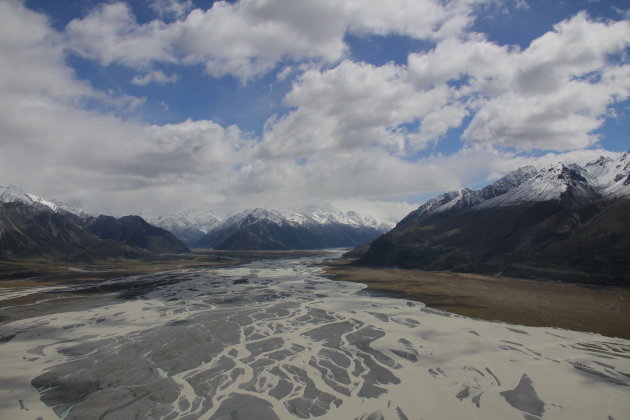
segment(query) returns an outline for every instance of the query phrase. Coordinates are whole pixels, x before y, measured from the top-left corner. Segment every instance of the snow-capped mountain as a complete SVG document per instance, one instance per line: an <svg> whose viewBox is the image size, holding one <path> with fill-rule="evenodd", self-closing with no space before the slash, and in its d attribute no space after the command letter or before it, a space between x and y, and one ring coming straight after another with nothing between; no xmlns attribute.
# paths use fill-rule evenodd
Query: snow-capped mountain
<svg viewBox="0 0 630 420"><path fill-rule="evenodd" d="M222 222L222 219L213 213L209 211L198 209L187 209L179 212L156 216L151 217L147 217L147 220L154 225L170 230L196 230L205 234L212 230Z"/></svg>
<svg viewBox="0 0 630 420"><path fill-rule="evenodd" d="M434 198L427 201L412 213L415 217L451 210L471 207L515 189L536 174L536 169L532 166L526 166L518 169L508 174L492 184L480 190L472 190L465 188L458 191L453 191L441 194Z"/></svg>
<svg viewBox="0 0 630 420"><path fill-rule="evenodd" d="M193 246L206 234L221 224L222 220L216 215L210 211L198 209L187 209L179 212L156 216L146 216L147 220L154 225L168 230L189 246Z"/></svg>
<svg viewBox="0 0 630 420"><path fill-rule="evenodd" d="M431 270L447 270L588 282L630 284L630 236L627 231L630 224L630 152L614 157L602 157L585 165L557 163L538 170L532 167L520 168L481 190L464 189L442 194L428 201L400 221L392 231L376 239L359 261L365 265L411 267Z"/></svg>
<svg viewBox="0 0 630 420"><path fill-rule="evenodd" d="M48 200L31 193L24 191L22 188L14 186L0 186L0 203L19 202L40 209L48 209L57 212L67 212L83 218L89 217L89 214L82 209L56 200Z"/></svg>
<svg viewBox="0 0 630 420"><path fill-rule="evenodd" d="M55 200L48 200L17 187L0 187L0 258L16 258L38 256L86 260L115 257L136 257L144 255L148 252L171 253L189 252L187 246L166 230L151 225L138 216L128 216L117 219L111 216L93 217L81 209Z"/></svg>
<svg viewBox="0 0 630 420"><path fill-rule="evenodd" d="M363 216L353 211L343 213L329 206L311 206L298 210L257 209L246 210L230 217L198 241L197 246L221 249L303 249L353 246L367 242L390 229L391 225L380 221L370 216Z"/></svg>
<svg viewBox="0 0 630 420"><path fill-rule="evenodd" d="M586 171L594 177L598 188L604 195L625 196L630 195L630 152L626 152L615 160L607 157L602 157L589 163L585 167Z"/></svg>
<svg viewBox="0 0 630 420"><path fill-rule="evenodd" d="M378 230L385 231L389 230L393 225L379 220L371 216L365 216L353 211L349 211L344 213L329 205L327 206L310 206L295 210L264 209L258 208L246 210L236 214L228 218L221 224L221 228L236 225L241 226L256 223L262 220L270 221L280 226L286 225L293 226L313 226L335 224L347 225L354 227L370 227Z"/></svg>
<svg viewBox="0 0 630 420"><path fill-rule="evenodd" d="M532 166L519 168L480 190L471 190L466 188L441 194L426 202L411 214L415 218L431 214L453 210L476 207L484 208L515 205L521 203L551 201L571 198L583 203L599 198L610 196L623 196L630 195L630 151L616 158L602 157L582 167L576 164L557 163L538 170Z"/></svg>

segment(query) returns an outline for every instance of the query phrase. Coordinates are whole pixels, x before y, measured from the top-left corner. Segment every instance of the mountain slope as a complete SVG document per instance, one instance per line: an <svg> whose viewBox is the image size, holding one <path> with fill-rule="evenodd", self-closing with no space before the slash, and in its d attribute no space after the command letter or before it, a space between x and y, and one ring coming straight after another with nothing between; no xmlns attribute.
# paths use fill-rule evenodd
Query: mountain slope
<svg viewBox="0 0 630 420"><path fill-rule="evenodd" d="M108 216L92 217L82 210L57 201L42 198L16 187L0 187L0 259L36 257L40 256L50 258L70 260L86 260L120 257L133 258L147 256L150 252L169 253L189 252L188 247L164 229L150 225L138 216L129 216L118 219Z"/></svg>
<svg viewBox="0 0 630 420"><path fill-rule="evenodd" d="M429 201L406 217L390 232L374 241L357 263L376 266L396 266L434 270L446 270L574 281L630 284L630 198L626 192L630 166L627 153L617 159L602 159L600 163L593 162L583 168L576 165L554 165L538 171L522 169L481 190L447 193ZM505 184L507 179L517 179L517 182ZM497 191L497 194L486 194L482 191ZM509 184L507 188L497 188Z"/></svg>
<svg viewBox="0 0 630 420"><path fill-rule="evenodd" d="M101 215L88 223L86 228L90 232L102 239L108 239L124 243L131 246L153 252L164 253L178 253L189 252L187 246L172 234L164 229L151 225L139 216L128 216L117 218Z"/></svg>
<svg viewBox="0 0 630 420"><path fill-rule="evenodd" d="M342 213L337 211L325 210L312 208L308 211L283 211L263 209L246 210L227 219L219 226L211 231L198 242L197 246L219 249L310 249L354 246L368 242L389 229L388 225L379 222L375 219L370 217L362 217L355 212Z"/></svg>
<svg viewBox="0 0 630 420"><path fill-rule="evenodd" d="M66 203L54 200L48 200L31 193L25 191L21 188L14 186L0 186L0 203L19 202L40 209L47 209L51 211L68 215L69 213L82 219L89 217L89 216L84 210Z"/></svg>
<svg viewBox="0 0 630 420"><path fill-rule="evenodd" d="M0 203L0 259L33 257L38 256L85 261L97 258L124 257L136 257L143 253L118 242L103 240L85 230L66 215L52 211L50 208L27 205L22 202Z"/></svg>

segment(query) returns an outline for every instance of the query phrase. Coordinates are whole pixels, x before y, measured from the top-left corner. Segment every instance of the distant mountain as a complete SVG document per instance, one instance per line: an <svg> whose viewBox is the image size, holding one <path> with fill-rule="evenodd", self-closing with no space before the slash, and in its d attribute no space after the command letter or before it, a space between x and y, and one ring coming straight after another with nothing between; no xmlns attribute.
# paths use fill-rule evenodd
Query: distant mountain
<svg viewBox="0 0 630 420"><path fill-rule="evenodd" d="M291 249L310 249L354 246L369 242L392 227L372 217L364 217L354 212L343 213L332 208L309 207L298 211L284 211L258 208L244 211L226 219L223 223L215 228L197 242L197 246L219 249L268 249L272 250Z"/></svg>
<svg viewBox="0 0 630 420"><path fill-rule="evenodd" d="M464 189L443 194L428 201L399 222L393 230L375 240L359 260L359 264L377 266L395 266L433 270L446 270L573 281L630 284L630 153L626 153L615 159L603 157L584 166L557 164L538 170L532 167L520 168L481 190Z"/></svg>
<svg viewBox="0 0 630 420"><path fill-rule="evenodd" d="M29 205L19 201L0 203L0 259L17 258L40 256L70 260L88 260L115 257L138 257L143 253L116 241L105 241L87 231L65 214L54 211L46 206Z"/></svg>
<svg viewBox="0 0 630 420"><path fill-rule="evenodd" d="M109 216L92 217L81 209L57 201L44 199L17 187L0 187L0 259L39 256L73 260L85 260L115 257L134 257L145 256L149 253L173 253L190 252L185 244L165 230L151 225L138 216L127 216L119 219Z"/></svg>
<svg viewBox="0 0 630 420"><path fill-rule="evenodd" d="M220 225L222 221L220 218L211 212L197 209L188 209L176 213L172 213L158 216L148 217L147 220L154 225L165 229L172 233L189 246L193 246L204 236L213 229Z"/></svg>
<svg viewBox="0 0 630 420"><path fill-rule="evenodd" d="M107 239L117 241L138 248L153 252L162 253L179 253L190 252L186 245L171 233L164 229L151 225L139 216L127 216L119 218L101 215L89 222L86 227L87 230L102 239Z"/></svg>
<svg viewBox="0 0 630 420"><path fill-rule="evenodd" d="M0 203L19 202L40 209L47 209L59 213L68 213L76 216L82 219L87 219L90 215L82 209L60 201L54 200L48 200L31 193L24 191L22 188L14 186L0 186Z"/></svg>

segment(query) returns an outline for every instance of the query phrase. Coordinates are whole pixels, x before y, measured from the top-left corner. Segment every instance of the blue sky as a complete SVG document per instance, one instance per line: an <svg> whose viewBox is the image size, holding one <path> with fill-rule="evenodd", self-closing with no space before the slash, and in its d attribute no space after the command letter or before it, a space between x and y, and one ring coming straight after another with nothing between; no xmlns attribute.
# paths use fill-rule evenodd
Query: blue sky
<svg viewBox="0 0 630 420"><path fill-rule="evenodd" d="M19 185L42 195L78 202L94 211L129 212L166 212L192 206L227 212L258 206L286 207L325 202L396 218L436 192L467 186L479 186L523 164L544 165L558 160L584 162L599 155L629 150L630 115L629 8L621 1L475 0L371 1L295 1L283 0L219 2L182 0L131 1L3 0L1 13L0 94L4 99L5 118L0 119L2 183Z"/></svg>

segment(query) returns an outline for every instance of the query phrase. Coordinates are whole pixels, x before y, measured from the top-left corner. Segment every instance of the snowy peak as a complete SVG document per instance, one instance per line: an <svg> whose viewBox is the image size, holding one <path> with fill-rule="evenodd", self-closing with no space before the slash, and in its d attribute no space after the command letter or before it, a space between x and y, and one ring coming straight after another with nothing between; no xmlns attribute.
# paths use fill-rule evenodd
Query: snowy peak
<svg viewBox="0 0 630 420"><path fill-rule="evenodd" d="M205 234L221 224L222 219L217 216L213 213L209 211L198 209L188 209L176 213L172 213L153 217L148 217L149 222L156 226L161 227L170 231L174 231L195 230Z"/></svg>
<svg viewBox="0 0 630 420"><path fill-rule="evenodd" d="M256 208L242 211L226 219L217 229L224 229L228 227L240 228L245 227L264 221L269 221L279 226L290 225L299 225L302 221L298 214L295 214L288 212L281 213L280 211L271 209Z"/></svg>
<svg viewBox="0 0 630 420"><path fill-rule="evenodd" d="M39 208L46 208L57 212L58 207L55 203L25 191L21 188L13 186L0 186L0 202L18 202Z"/></svg>
<svg viewBox="0 0 630 420"><path fill-rule="evenodd" d="M283 226L304 227L322 225L340 224L355 227L370 227L382 231L386 231L391 228L391 224L380 221L374 217L361 215L354 211L350 211L345 214L331 206L309 206L298 210L288 210L268 209L258 208L246 210L230 217L223 222L219 228L224 229L228 227L242 228L263 221L270 222L278 226Z"/></svg>
<svg viewBox="0 0 630 420"><path fill-rule="evenodd" d="M56 200L48 200L31 193L24 191L22 188L14 186L0 186L0 202L5 203L18 202L40 209L52 210L54 212L67 212L83 218L90 216L84 210Z"/></svg>
<svg viewBox="0 0 630 420"><path fill-rule="evenodd" d="M539 170L532 166L523 167L509 173L495 182L479 190L462 189L441 194L425 203L409 215L407 221L414 220L419 217L451 210L477 207L482 208L506 206L529 202L568 200L579 203L608 196L630 196L630 151L615 158L601 156L583 167L579 165L558 163L547 166Z"/></svg>
<svg viewBox="0 0 630 420"><path fill-rule="evenodd" d="M509 173L492 184L483 188L480 192L481 199L487 200L506 193L518 187L526 181L536 175L537 171L535 167L531 166L526 166L520 168L515 171Z"/></svg>
<svg viewBox="0 0 630 420"><path fill-rule="evenodd" d="M596 182L596 178L583 168L575 164L566 165L558 163L546 167L536 172L534 176L530 177L517 186L480 204L480 207L491 207L511 205L529 202L558 201L564 198L582 202L598 198L598 193L593 186Z"/></svg>
<svg viewBox="0 0 630 420"><path fill-rule="evenodd" d="M525 168L510 174L488 187L478 191L464 190L440 195L417 209L400 222L393 231L375 240L360 258L359 263L372 266L394 266L427 270L443 270L489 274L499 273L505 276L548 279L564 281L609 284L629 284L630 261L625 256L629 245L627 231L630 212L630 174L629 153L599 158L585 165L556 163L537 170Z"/></svg>
<svg viewBox="0 0 630 420"><path fill-rule="evenodd" d="M614 161L609 157L600 156L599 158L593 161L586 164L585 169L590 173L597 178L600 178L608 173Z"/></svg>
<svg viewBox="0 0 630 420"><path fill-rule="evenodd" d="M601 157L593 162L589 162L584 168L596 178L597 186L603 191L604 195L626 196L630 194L630 152L626 152L615 159Z"/></svg>
<svg viewBox="0 0 630 420"><path fill-rule="evenodd" d="M196 242L195 246L219 249L313 249L358 246L367 243L390 229L391 225L379 222L376 218L362 215L352 211L344 213L329 206L311 206L297 210L286 210L255 208L234 215Z"/></svg>
<svg viewBox="0 0 630 420"><path fill-rule="evenodd" d="M487 186L480 190L472 190L465 188L458 191L452 191L438 195L436 198L429 200L414 212L414 218L430 214L442 212L455 209L460 209L472 207L486 201L505 194L517 188L536 174L537 170L532 166L526 166L509 173L492 184Z"/></svg>

